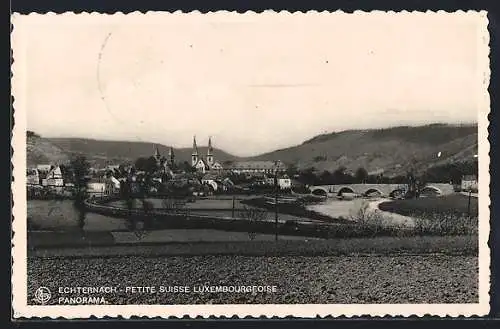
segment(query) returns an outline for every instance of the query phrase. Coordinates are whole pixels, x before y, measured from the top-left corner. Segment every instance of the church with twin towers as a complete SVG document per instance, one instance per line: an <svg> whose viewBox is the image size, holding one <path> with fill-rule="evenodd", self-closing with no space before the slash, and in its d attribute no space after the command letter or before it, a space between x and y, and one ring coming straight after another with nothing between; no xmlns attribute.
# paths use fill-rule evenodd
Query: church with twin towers
<svg viewBox="0 0 500 329"><path fill-rule="evenodd" d="M191 159L191 164L193 168L194 168L199 172L205 173L209 171L221 171L223 168L221 164L215 160L214 150L213 150L211 137L209 137L208 144L207 152L205 157L199 152L196 140L196 136L193 136L193 145Z"/></svg>

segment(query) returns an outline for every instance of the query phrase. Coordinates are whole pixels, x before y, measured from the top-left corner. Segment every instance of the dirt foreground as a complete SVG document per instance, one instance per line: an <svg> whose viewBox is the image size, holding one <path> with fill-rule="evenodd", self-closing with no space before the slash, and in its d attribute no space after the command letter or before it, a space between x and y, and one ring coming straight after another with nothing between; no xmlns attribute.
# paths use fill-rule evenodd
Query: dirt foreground
<svg viewBox="0 0 500 329"><path fill-rule="evenodd" d="M163 256L159 257L53 258L32 257L28 259L28 299L30 304L37 304L33 300L36 289L42 286L49 288L52 294L49 304L71 303L70 297L93 296L108 304L195 304L260 303L436 303L473 303L478 301L478 257L429 254L425 255L385 256L327 256L323 257L287 256L283 257L215 256ZM70 287L108 287L113 291L88 294L68 292ZM242 287L263 286L266 291L234 291ZM150 287L149 291L141 291L130 287ZM73 302L82 302L74 298Z"/></svg>

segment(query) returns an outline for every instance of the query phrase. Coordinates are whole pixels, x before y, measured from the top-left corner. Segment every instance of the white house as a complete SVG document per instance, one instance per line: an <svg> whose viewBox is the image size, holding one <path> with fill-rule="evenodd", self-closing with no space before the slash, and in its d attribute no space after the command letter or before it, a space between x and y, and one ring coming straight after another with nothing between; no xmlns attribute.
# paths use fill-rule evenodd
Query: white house
<svg viewBox="0 0 500 329"><path fill-rule="evenodd" d="M275 178L273 177L266 177L265 180L264 180L267 185L274 185L275 183Z"/></svg>
<svg viewBox="0 0 500 329"><path fill-rule="evenodd" d="M104 190L104 195L111 195L118 194L120 190L120 181L114 177L112 176L104 180L105 185Z"/></svg>
<svg viewBox="0 0 500 329"><path fill-rule="evenodd" d="M462 177L461 186L462 191L477 191L478 189L478 183L477 176L475 175L466 175Z"/></svg>
<svg viewBox="0 0 500 329"><path fill-rule="evenodd" d="M57 190L62 190L64 186L64 182L62 172L60 167L58 166L53 166L49 171L45 179L42 179L42 184L43 186L47 186Z"/></svg>
<svg viewBox="0 0 500 329"><path fill-rule="evenodd" d="M234 183L228 178L226 178L222 180L219 185L222 187L223 191L227 191L233 187L234 185Z"/></svg>
<svg viewBox="0 0 500 329"><path fill-rule="evenodd" d="M106 170L114 172L115 170L118 171L120 166L121 165L107 165L106 168Z"/></svg>
<svg viewBox="0 0 500 329"><path fill-rule="evenodd" d="M217 191L219 186L218 185L216 176L212 174L207 174L201 179L201 183L207 185L211 186L214 191Z"/></svg>
<svg viewBox="0 0 500 329"><path fill-rule="evenodd" d="M291 179L287 177L282 177L284 178L278 178L278 185L280 189L291 189L292 185Z"/></svg>
<svg viewBox="0 0 500 329"><path fill-rule="evenodd" d="M92 179L91 181L87 183L87 192L91 195L100 196L104 196L105 194L106 189L106 185L105 181L96 179Z"/></svg>
<svg viewBox="0 0 500 329"><path fill-rule="evenodd" d="M40 177L38 169L34 168L36 169L31 168L33 169L27 169L27 185L40 185L41 181L40 182Z"/></svg>
<svg viewBox="0 0 500 329"><path fill-rule="evenodd" d="M282 189L291 189L292 187L292 180L287 176L285 175L281 177L278 177L277 182L279 188ZM266 185L273 186L275 185L275 178L273 177L266 177L263 181Z"/></svg>
<svg viewBox="0 0 500 329"><path fill-rule="evenodd" d="M160 177L153 177L151 180L158 183L162 183L162 178Z"/></svg>
<svg viewBox="0 0 500 329"><path fill-rule="evenodd" d="M37 165L36 169L41 173L47 174L52 168L52 165L48 164L41 164Z"/></svg>
<svg viewBox="0 0 500 329"><path fill-rule="evenodd" d="M118 179L113 176L112 175L109 179L109 183L110 183L112 188L119 191L121 183L119 179Z"/></svg>

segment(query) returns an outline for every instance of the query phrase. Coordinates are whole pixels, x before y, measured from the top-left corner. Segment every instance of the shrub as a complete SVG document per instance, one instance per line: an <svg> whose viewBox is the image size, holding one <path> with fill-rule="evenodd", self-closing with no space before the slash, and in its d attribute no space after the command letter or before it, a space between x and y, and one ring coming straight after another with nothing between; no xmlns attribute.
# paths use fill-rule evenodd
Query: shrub
<svg viewBox="0 0 500 329"><path fill-rule="evenodd" d="M253 224L256 224L265 220L267 216L267 210L258 208L253 208L245 206L244 207L243 209L239 211L238 217L249 221ZM252 232L248 232L249 238L253 241L256 237L256 232L254 231L250 231ZM256 225L251 225L254 226Z"/></svg>
<svg viewBox="0 0 500 329"><path fill-rule="evenodd" d="M463 215L459 215L451 211L447 213L431 213L415 216L415 225L414 230L416 235L437 235L441 236L450 235L478 235L478 217L471 217Z"/></svg>
<svg viewBox="0 0 500 329"><path fill-rule="evenodd" d="M362 205L355 214L351 214L350 217L357 227L358 230L363 231L362 236L368 236L373 237L377 235L384 231L391 230L391 227L385 224L382 214L378 212L370 210L369 203L365 201L363 201Z"/></svg>

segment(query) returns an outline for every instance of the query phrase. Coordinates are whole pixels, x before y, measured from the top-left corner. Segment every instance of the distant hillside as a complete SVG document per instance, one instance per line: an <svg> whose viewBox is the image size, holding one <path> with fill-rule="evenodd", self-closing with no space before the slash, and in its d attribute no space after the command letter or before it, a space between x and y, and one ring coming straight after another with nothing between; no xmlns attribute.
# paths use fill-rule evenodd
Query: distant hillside
<svg viewBox="0 0 500 329"><path fill-rule="evenodd" d="M66 162L69 158L68 154L64 150L53 144L49 141L38 136L34 135L28 135L27 140L27 165L43 164L47 164L56 162Z"/></svg>
<svg viewBox="0 0 500 329"><path fill-rule="evenodd" d="M109 141L79 138L56 138L28 137L28 165L33 165L39 163L43 163L60 162L69 159L75 155L84 155L95 166L104 166L109 163L133 162L140 157L145 157L153 155L156 145L162 155L167 156L170 147L165 145L143 142ZM174 148L174 152L176 161L190 161L192 152L191 148ZM228 160L236 160L236 157L217 149L213 149L217 160L222 162ZM199 147L200 154L206 154L207 147Z"/></svg>
<svg viewBox="0 0 500 329"><path fill-rule="evenodd" d="M388 175L402 174L412 166L420 171L434 165L455 161L472 161L474 154L477 154L478 132L477 125L459 125L432 124L427 126L410 127L406 126L383 129L363 130L352 130L319 135L306 141L300 145L264 154L251 158L257 160L274 160L278 159L289 164L294 164L301 168L313 167L320 171L327 170L332 171L341 166L353 171L360 167L364 167L370 172L384 172ZM440 151L442 156L437 156Z"/></svg>
<svg viewBox="0 0 500 329"><path fill-rule="evenodd" d="M319 135L299 145L249 158L239 158L215 148L216 159L222 162L240 160L280 160L288 165L293 164L302 169L313 167L319 171L333 171L342 166L353 171L362 166L371 173L382 172L386 175L404 174L411 166L422 171L432 166L449 162L471 161L477 152L478 136L477 125L456 125L433 124L419 127L396 127L384 129L362 130L352 130ZM78 138L45 138L34 135L28 137L28 165L64 161L77 154L85 155L95 165L102 166L108 163L132 162L138 158L153 155L155 144L142 142L108 141ZM174 149L177 161L190 161L191 148ZM166 156L170 146L158 145L161 154ZM198 148L202 154L206 154L206 146ZM442 156L437 156L440 151Z"/></svg>

